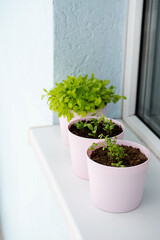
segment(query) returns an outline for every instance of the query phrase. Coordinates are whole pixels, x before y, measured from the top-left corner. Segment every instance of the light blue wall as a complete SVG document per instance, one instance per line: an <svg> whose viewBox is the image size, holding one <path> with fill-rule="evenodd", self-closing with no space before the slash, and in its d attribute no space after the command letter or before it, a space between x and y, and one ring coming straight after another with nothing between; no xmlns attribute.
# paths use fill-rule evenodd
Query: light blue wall
<svg viewBox="0 0 160 240"><path fill-rule="evenodd" d="M54 79L57 83L66 78L68 75L91 74L93 71L97 77L101 79L109 79L113 85L117 87L117 92L122 95L122 88L124 56L125 33L127 14L127 0L86 0L88 1L81 0L77 1L69 0L54 0L54 21L55 25L54 36ZM121 118L121 103L114 105L110 104L107 111L107 116L117 118ZM53 119L57 122L57 116Z"/></svg>

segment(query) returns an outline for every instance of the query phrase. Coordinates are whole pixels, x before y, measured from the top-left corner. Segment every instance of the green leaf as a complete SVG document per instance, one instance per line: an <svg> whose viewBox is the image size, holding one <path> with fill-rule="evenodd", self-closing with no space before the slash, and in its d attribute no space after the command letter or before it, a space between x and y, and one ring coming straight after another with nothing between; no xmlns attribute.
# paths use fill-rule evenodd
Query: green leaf
<svg viewBox="0 0 160 240"><path fill-rule="evenodd" d="M112 99L113 103L115 103L122 97L118 95L114 95L113 97L113 101Z"/></svg>
<svg viewBox="0 0 160 240"><path fill-rule="evenodd" d="M122 163L122 161L119 161L117 164L117 166L120 166Z"/></svg>
<svg viewBox="0 0 160 240"><path fill-rule="evenodd" d="M127 97L123 96L122 95L122 99L127 99Z"/></svg>
<svg viewBox="0 0 160 240"><path fill-rule="evenodd" d="M104 138L105 137L102 133L97 137L100 139Z"/></svg>
<svg viewBox="0 0 160 240"><path fill-rule="evenodd" d="M94 73L92 71L91 78L92 79L94 79Z"/></svg>
<svg viewBox="0 0 160 240"><path fill-rule="evenodd" d="M91 146L90 148L89 146L89 150L93 150L95 149Z"/></svg>
<svg viewBox="0 0 160 240"><path fill-rule="evenodd" d="M89 101L93 101L95 99L94 95L92 95L89 97Z"/></svg>
<svg viewBox="0 0 160 240"><path fill-rule="evenodd" d="M92 131L93 131L93 126L91 124L87 124L88 128Z"/></svg>
<svg viewBox="0 0 160 240"><path fill-rule="evenodd" d="M109 80L105 80L103 81L105 85L107 85L111 82Z"/></svg>
<svg viewBox="0 0 160 240"><path fill-rule="evenodd" d="M77 98L77 103L80 107L82 105L80 100L78 99Z"/></svg>
<svg viewBox="0 0 160 240"><path fill-rule="evenodd" d="M42 89L47 93L49 92L45 89Z"/></svg>
<svg viewBox="0 0 160 240"><path fill-rule="evenodd" d="M112 166L116 166L116 163L111 163Z"/></svg>
<svg viewBox="0 0 160 240"><path fill-rule="evenodd" d="M97 129L97 126L94 126L94 130L96 133Z"/></svg>
<svg viewBox="0 0 160 240"><path fill-rule="evenodd" d="M87 110L87 112L90 108L90 105L86 105L88 106L85 106L85 110Z"/></svg>
<svg viewBox="0 0 160 240"><path fill-rule="evenodd" d="M101 98L100 97L95 100L95 105L98 106L99 106L101 102Z"/></svg>
<svg viewBox="0 0 160 240"><path fill-rule="evenodd" d="M69 102L69 97L65 97L64 101L65 103Z"/></svg>
<svg viewBox="0 0 160 240"><path fill-rule="evenodd" d="M94 136L94 134L90 133L87 134L90 136Z"/></svg>
<svg viewBox="0 0 160 240"><path fill-rule="evenodd" d="M92 146L94 146L94 147L99 145L97 143L93 143Z"/></svg>
<svg viewBox="0 0 160 240"><path fill-rule="evenodd" d="M72 104L72 103L71 104L69 101L68 106L71 110L73 105Z"/></svg>

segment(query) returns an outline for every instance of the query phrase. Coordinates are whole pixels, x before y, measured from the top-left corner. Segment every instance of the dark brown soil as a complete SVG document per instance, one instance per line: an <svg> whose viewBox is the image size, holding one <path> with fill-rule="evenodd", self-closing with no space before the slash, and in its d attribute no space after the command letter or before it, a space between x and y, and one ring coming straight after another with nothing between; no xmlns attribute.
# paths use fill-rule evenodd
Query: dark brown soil
<svg viewBox="0 0 160 240"><path fill-rule="evenodd" d="M138 165L144 163L146 160L147 162L147 157L143 154L142 154L138 148L134 148L130 146L126 146L122 145L121 147L125 148L124 149L125 154L127 154L127 156L125 156L123 160L123 164L125 167L129 167ZM91 159L96 162L104 165L111 166L112 166L111 163L117 163L117 160L114 160L114 161L108 158L107 153L107 149L103 150L101 146L100 148L93 150L92 154L91 155Z"/></svg>
<svg viewBox="0 0 160 240"><path fill-rule="evenodd" d="M110 132L108 132L104 131L102 123L100 123L97 129L97 131L95 137L88 135L88 133L92 133L92 131L87 127L86 126L83 130L81 129L77 129L77 128L73 123L71 126L69 130L74 134L81 137L87 138L91 138L98 139L98 137L101 133L102 134L105 136L113 137L120 134L123 131L121 127L115 124L115 125L114 129ZM89 123L90 123L90 121L86 121ZM81 122L85 122L84 120ZM92 125L94 126L93 123Z"/></svg>

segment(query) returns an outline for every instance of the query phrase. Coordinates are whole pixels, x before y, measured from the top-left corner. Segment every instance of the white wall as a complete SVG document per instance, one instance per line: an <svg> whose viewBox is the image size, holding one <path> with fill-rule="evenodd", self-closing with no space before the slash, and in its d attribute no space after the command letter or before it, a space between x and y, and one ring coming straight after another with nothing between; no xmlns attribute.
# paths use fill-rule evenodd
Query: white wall
<svg viewBox="0 0 160 240"><path fill-rule="evenodd" d="M33 154L28 144L27 130L31 126L52 124L52 113L49 111L45 101L41 101L42 89L52 87L53 83L53 11L52 0L1 0L0 3L0 114L0 208L0 212L3 235L5 240L62 240L69 239L55 205L52 197L43 177Z"/></svg>

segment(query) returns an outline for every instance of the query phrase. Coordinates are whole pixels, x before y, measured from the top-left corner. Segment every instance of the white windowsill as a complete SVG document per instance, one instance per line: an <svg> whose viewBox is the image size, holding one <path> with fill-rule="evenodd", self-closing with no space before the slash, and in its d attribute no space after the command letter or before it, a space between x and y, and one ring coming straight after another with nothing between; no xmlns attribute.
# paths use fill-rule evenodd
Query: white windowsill
<svg viewBox="0 0 160 240"><path fill-rule="evenodd" d="M114 214L102 211L94 207L90 199L89 190L89 182L85 180L81 180L72 173L69 149L65 146L63 144L61 140L59 126L48 126L50 127L32 128L29 131L29 141L36 156L39 164L56 201L66 225L70 233L71 239L78 240L119 240L117 239L130 240L158 240L160 235L160 230L159 226L160 218L160 163L152 153L146 181L143 200L139 208L131 212L122 214ZM141 143L140 139L127 127L124 138L133 141Z"/></svg>

